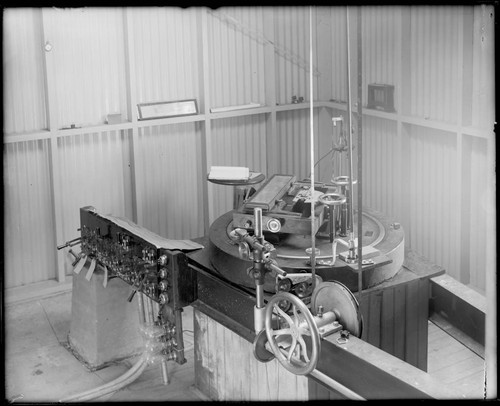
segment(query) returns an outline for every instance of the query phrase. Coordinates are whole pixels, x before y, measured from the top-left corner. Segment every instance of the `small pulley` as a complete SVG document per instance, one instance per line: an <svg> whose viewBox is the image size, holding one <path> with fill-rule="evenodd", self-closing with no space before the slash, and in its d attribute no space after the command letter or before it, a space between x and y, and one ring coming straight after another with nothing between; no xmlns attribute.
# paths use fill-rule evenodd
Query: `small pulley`
<svg viewBox="0 0 500 406"><path fill-rule="evenodd" d="M311 309L313 314L316 315L318 310L321 306L323 312L334 311L337 321L351 334L357 337L361 337L363 325L362 315L360 311L359 303L353 294L346 286L339 282L335 281L327 281L319 284L315 289L311 298Z"/></svg>
<svg viewBox="0 0 500 406"><path fill-rule="evenodd" d="M334 332L342 330L343 334L347 335L351 334L359 338L362 333L362 317L357 300L347 287L337 281L318 282L311 298L311 311L300 298L288 292L282 291L273 296L267 304L265 312L265 329L259 332L254 343L254 355L261 362L267 362L275 357L288 371L298 375L305 375L310 373L315 369L321 350L321 341L323 337ZM282 307L285 302L287 307Z"/></svg>

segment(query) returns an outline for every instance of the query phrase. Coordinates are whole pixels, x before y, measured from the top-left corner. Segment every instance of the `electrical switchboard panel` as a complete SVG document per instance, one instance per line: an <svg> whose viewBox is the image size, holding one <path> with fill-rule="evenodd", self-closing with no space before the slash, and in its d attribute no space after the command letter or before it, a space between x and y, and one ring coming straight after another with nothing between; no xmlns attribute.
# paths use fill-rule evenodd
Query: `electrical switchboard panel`
<svg viewBox="0 0 500 406"><path fill-rule="evenodd" d="M180 250L166 248L165 239L125 219L99 215L92 206L80 208L81 236L81 244L82 256L92 259L103 268L106 280L116 276L132 286L128 300L131 302L136 292L142 292L149 299L159 304L158 314L153 315L152 320L154 324L163 327L165 335L161 338L166 344L163 349L168 358L181 364L185 362L184 353L182 322L182 308L192 303L196 298L196 272L187 266L185 254Z"/></svg>

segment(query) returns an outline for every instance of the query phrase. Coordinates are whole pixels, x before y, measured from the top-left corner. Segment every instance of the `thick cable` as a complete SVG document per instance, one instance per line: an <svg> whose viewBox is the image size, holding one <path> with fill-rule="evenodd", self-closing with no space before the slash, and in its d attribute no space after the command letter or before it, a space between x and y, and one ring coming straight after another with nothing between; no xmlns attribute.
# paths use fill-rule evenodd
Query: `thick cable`
<svg viewBox="0 0 500 406"><path fill-rule="evenodd" d="M81 402L96 399L117 391L130 384L142 374L147 365L146 357L143 355L136 364L123 375L108 383L97 388L64 398L59 401L60 403Z"/></svg>
<svg viewBox="0 0 500 406"><path fill-rule="evenodd" d="M69 396L58 401L61 403L80 402L87 401L99 398L117 391L128 385L140 376L148 364L147 359L145 354L143 354L138 361L138 362L122 375L114 380L96 388L77 394ZM142 292L138 292L137 299L137 303L139 315L139 320L141 323L148 322L145 314L144 297Z"/></svg>

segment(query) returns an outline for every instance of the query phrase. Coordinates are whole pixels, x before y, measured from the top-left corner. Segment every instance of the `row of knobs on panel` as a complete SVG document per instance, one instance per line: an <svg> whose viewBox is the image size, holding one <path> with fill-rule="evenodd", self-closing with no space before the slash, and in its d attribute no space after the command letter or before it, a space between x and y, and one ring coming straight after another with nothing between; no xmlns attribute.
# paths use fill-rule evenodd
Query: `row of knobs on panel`
<svg viewBox="0 0 500 406"><path fill-rule="evenodd" d="M166 292L169 286L167 279L168 275L168 271L165 267L168 262L168 257L165 255L161 255L158 259L158 265L160 265L159 276L161 280L158 285L159 291L161 292L159 295L159 301L160 305L167 304L170 300L169 296Z"/></svg>

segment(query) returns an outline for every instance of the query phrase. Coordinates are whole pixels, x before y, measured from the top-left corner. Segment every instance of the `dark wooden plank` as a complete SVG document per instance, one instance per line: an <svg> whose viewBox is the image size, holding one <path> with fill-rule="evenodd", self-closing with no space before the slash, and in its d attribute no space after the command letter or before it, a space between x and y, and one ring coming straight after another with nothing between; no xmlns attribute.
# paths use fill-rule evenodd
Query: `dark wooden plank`
<svg viewBox="0 0 500 406"><path fill-rule="evenodd" d="M425 278L418 280L418 303L416 307L417 315L417 332L418 330L417 346L418 350L417 355L417 366L424 371L427 371L428 336L428 325L429 303L430 287L429 280Z"/></svg>
<svg viewBox="0 0 500 406"><path fill-rule="evenodd" d="M418 361L418 295L418 279L417 281L413 281L406 285L406 302L405 325L405 361L417 367Z"/></svg>
<svg viewBox="0 0 500 406"><path fill-rule="evenodd" d="M405 259L403 265L403 267L409 270L416 276L419 278L427 277L425 278L433 277L441 275L445 273L445 269L442 267L430 261L430 260L416 252L405 246Z"/></svg>
<svg viewBox="0 0 500 406"><path fill-rule="evenodd" d="M382 319L381 334L381 343L380 348L385 351L386 351L394 356L394 332L395 328L394 323L395 323L394 312L394 288L389 288L383 291L382 302L381 321Z"/></svg>
<svg viewBox="0 0 500 406"><path fill-rule="evenodd" d="M405 359L405 351L406 347L405 336L405 325L406 305L407 307L406 298L406 289L404 285L399 285L394 288L394 353L393 355L403 360Z"/></svg>
<svg viewBox="0 0 500 406"><path fill-rule="evenodd" d="M368 342L380 349L381 325L381 305L383 292L381 291L379 292L374 292L369 295L370 316L368 322L367 342Z"/></svg>
<svg viewBox="0 0 500 406"><path fill-rule="evenodd" d="M368 324L370 317L369 294L364 292L363 291L361 298L358 298L358 300L362 317L363 323L363 329L361 339L365 340L366 342L368 339Z"/></svg>

